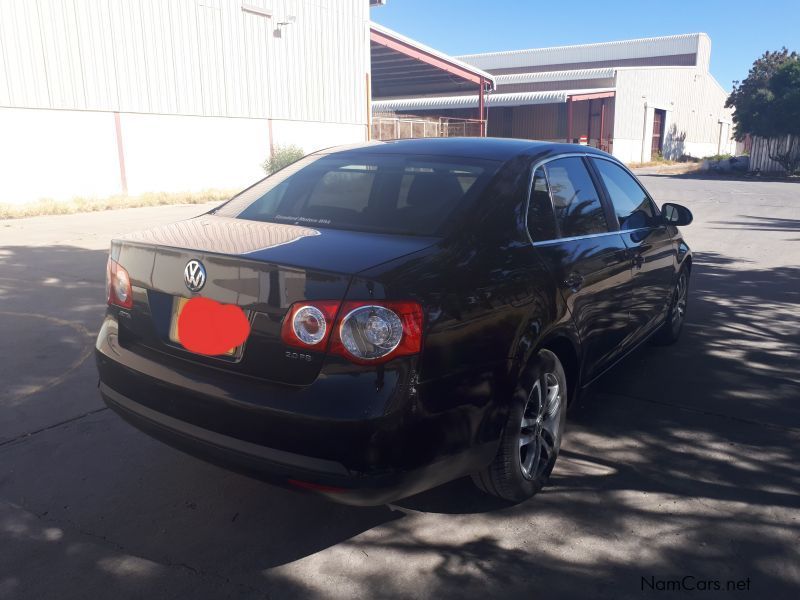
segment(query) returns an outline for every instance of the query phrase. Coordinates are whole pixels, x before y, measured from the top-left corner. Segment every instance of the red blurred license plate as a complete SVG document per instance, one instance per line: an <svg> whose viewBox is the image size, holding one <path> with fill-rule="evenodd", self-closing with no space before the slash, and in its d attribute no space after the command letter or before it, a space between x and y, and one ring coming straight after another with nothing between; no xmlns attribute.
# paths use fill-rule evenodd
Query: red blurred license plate
<svg viewBox="0 0 800 600"><path fill-rule="evenodd" d="M189 299L182 297L174 297L169 337L172 342L182 345L180 342L178 328L178 322L180 314ZM239 347L234 347L220 356L235 356L239 348Z"/></svg>

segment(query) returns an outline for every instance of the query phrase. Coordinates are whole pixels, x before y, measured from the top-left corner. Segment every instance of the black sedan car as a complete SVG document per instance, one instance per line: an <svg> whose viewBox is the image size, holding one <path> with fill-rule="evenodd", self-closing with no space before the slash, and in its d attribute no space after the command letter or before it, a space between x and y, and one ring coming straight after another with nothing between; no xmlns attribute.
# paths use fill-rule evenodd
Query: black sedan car
<svg viewBox="0 0 800 600"><path fill-rule="evenodd" d="M583 389L647 339L669 344L678 338L686 312L692 256L677 227L692 222L689 210L667 203L659 210L631 171L609 155L587 147L522 140L453 138L376 143L316 152L252 186L206 215L113 240L109 259L107 312L95 347L102 395L106 403L136 427L188 453L279 484L312 491L349 504L385 503L469 474L483 491L515 502L531 497L546 483L559 453L567 407Z"/></svg>

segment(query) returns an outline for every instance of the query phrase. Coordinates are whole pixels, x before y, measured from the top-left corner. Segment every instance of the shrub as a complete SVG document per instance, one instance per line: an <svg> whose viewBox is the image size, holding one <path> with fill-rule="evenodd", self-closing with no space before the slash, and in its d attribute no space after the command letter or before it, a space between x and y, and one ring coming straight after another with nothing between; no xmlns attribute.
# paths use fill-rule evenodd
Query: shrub
<svg viewBox="0 0 800 600"><path fill-rule="evenodd" d="M262 166L266 173L270 175L283 168L297 161L305 155L303 149L295 145L279 145L274 147L272 154L269 159L264 162Z"/></svg>

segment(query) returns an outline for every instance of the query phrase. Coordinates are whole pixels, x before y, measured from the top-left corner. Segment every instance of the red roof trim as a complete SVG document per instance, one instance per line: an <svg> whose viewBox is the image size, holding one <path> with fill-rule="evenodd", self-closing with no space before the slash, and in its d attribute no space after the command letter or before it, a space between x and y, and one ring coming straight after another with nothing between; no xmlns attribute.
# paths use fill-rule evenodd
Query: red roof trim
<svg viewBox="0 0 800 600"><path fill-rule="evenodd" d="M477 84L485 83L486 79L459 66L449 62L413 46L390 37L371 28L370 33L370 39L374 42L410 57L443 70L447 72Z"/></svg>
<svg viewBox="0 0 800 600"><path fill-rule="evenodd" d="M581 101L597 99L606 98L610 98L615 96L615 91L609 91L607 92L601 92L581 94L571 95L567 97L573 101Z"/></svg>

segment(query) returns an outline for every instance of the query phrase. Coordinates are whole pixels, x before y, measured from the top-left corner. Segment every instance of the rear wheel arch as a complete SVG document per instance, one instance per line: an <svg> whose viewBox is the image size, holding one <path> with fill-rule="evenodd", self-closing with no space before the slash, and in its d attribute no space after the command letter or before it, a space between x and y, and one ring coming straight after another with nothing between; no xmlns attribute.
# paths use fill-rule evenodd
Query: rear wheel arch
<svg viewBox="0 0 800 600"><path fill-rule="evenodd" d="M691 275L691 274L693 263L691 254L684 259L684 260L681 266L681 269L685 269L687 271L687 275Z"/></svg>
<svg viewBox="0 0 800 600"><path fill-rule="evenodd" d="M577 397L580 386L581 372L581 357L580 344L576 332L570 328L562 326L557 329L547 332L537 340L529 345L526 351L522 352L524 346L518 345L518 365L517 378L522 377L526 369L537 356L540 350L545 349L554 353L558 358L564 369L567 381L568 393L568 403L571 404Z"/></svg>
<svg viewBox="0 0 800 600"><path fill-rule="evenodd" d="M572 404L576 400L579 388L580 380L580 355L577 343L566 335L557 335L546 340L537 348L537 352L542 349L546 349L554 353L558 358L562 365L567 381L568 404Z"/></svg>
<svg viewBox="0 0 800 600"><path fill-rule="evenodd" d="M494 440L498 438L502 429L502 423L507 413L511 396L525 378L527 371L538 357L539 351L545 349L554 353L560 361L565 372L569 405L576 400L580 386L580 348L576 333L569 329L562 327L543 336L529 344L517 344L516 358L512 359L510 368L503 380L503 385L499 386L501 393L495 395L492 408L484 418L481 426L482 438Z"/></svg>

